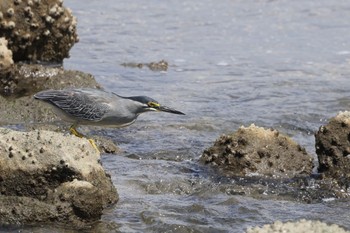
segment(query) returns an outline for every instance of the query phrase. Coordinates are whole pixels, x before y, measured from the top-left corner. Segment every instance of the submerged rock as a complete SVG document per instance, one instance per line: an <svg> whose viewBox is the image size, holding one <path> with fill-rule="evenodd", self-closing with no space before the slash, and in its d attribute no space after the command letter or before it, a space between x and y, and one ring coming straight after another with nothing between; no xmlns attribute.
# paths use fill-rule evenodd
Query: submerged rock
<svg viewBox="0 0 350 233"><path fill-rule="evenodd" d="M100 156L87 140L76 137L48 131L19 132L4 128L0 128L0 207L0 223L5 224L17 224L54 223L58 222L72 224L76 227L83 227L101 218L102 211L105 207L118 201L118 194L108 174L104 170L100 163Z"/></svg>
<svg viewBox="0 0 350 233"><path fill-rule="evenodd" d="M92 136L92 138L95 142L98 148L101 153L112 154L116 154L120 152L121 151L119 147L110 139L106 137L102 136Z"/></svg>
<svg viewBox="0 0 350 233"><path fill-rule="evenodd" d="M136 68L140 68L140 69L144 67L148 67L150 70L155 71L167 71L168 69L168 62L164 60L162 60L158 62L142 63L137 63L133 62L125 63L120 64L125 67Z"/></svg>
<svg viewBox="0 0 350 233"><path fill-rule="evenodd" d="M13 51L13 59L15 62L24 61L37 62L35 61L56 62L62 62L64 58L69 57L69 51L74 44L78 41L78 37L76 33L76 19L72 15L71 11L63 6L63 1L61 0L0 0L0 37L5 37L8 41L8 47Z"/></svg>
<svg viewBox="0 0 350 233"><path fill-rule="evenodd" d="M247 230L247 233L274 233L278 232L301 233L318 233L322 232L337 233L349 233L349 231L347 231L335 224L333 224L329 225L325 223L320 221L308 220L303 219L295 222L287 222L283 223L279 221L274 222L273 224L268 224L261 227L257 227L251 228Z"/></svg>
<svg viewBox="0 0 350 233"><path fill-rule="evenodd" d="M316 143L316 152L318 156L319 164L318 172L322 173L327 177L334 178L345 184L348 187L350 183L350 112L346 111L347 112L340 112L337 116L330 119L328 124L320 127L318 133L317 131L315 135Z"/></svg>
<svg viewBox="0 0 350 233"><path fill-rule="evenodd" d="M240 176L257 174L258 175L270 176L293 177L299 175L308 175L312 173L313 163L312 157L307 154L304 148L303 148L288 137L275 130L268 130L252 125L248 127L241 127L234 133L230 135L224 135L217 139L213 146L205 150L200 159L204 163L218 166L223 169L226 175L236 175Z"/></svg>

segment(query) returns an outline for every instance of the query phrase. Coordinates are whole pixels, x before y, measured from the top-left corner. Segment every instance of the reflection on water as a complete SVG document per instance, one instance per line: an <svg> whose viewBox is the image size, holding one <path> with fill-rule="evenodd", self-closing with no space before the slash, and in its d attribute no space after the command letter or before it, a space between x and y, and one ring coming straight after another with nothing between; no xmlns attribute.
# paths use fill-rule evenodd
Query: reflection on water
<svg viewBox="0 0 350 233"><path fill-rule="evenodd" d="M66 69L76 69L92 73L105 88L122 95L147 95L166 105L185 112L187 116L175 116L167 114L144 114L134 125L124 129L95 130L96 134L106 134L119 143L124 153L117 156L104 156L103 163L111 174L120 194L120 202L112 209L107 211L97 229L104 229L107 225L122 232L158 231L177 232L216 232L243 231L247 226L269 223L278 219L284 221L302 218L326 220L350 228L348 220L349 202L336 201L307 205L294 201L262 200L238 195L229 191L229 187L216 180L214 173L197 164L197 160L202 151L211 144L220 134L234 131L241 125L255 124L261 126L275 128L291 136L315 156L313 132L330 117L349 107L350 43L350 3L343 1L332 2L324 0L298 1L205 0L201 1L114 1L110 0L92 1L65 0L65 5L71 8L78 19L78 31L81 41L73 47L70 59L65 60L64 65ZM149 63L163 59L169 63L168 72L154 72L148 69L137 69L121 66L122 62Z"/></svg>

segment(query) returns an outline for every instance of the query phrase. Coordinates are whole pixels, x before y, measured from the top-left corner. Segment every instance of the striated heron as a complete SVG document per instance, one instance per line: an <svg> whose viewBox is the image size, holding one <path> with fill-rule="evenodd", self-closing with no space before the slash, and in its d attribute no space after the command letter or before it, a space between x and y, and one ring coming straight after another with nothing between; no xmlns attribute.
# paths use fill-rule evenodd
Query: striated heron
<svg viewBox="0 0 350 233"><path fill-rule="evenodd" d="M55 113L65 121L72 123L70 129L71 133L79 137L86 137L77 130L78 125L91 125L109 127L124 127L130 125L135 122L138 116L142 113L154 111L185 115L184 113L168 107L160 105L158 102L151 98L146 96L136 96L126 97L118 95L114 93L96 89L88 88L82 88L78 89L50 90L41 91L35 94L33 98L41 100L51 105L54 109ZM89 139L90 143L98 150L93 140Z"/></svg>

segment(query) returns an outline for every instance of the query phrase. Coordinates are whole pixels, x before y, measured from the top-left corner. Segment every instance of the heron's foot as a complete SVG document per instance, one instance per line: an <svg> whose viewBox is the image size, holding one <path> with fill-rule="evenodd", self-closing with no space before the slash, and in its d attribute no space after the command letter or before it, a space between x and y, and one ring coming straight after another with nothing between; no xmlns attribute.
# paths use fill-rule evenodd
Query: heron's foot
<svg viewBox="0 0 350 233"><path fill-rule="evenodd" d="M90 138L90 139L88 138L83 134L77 131L76 126L74 125L72 125L69 130L70 130L71 133L76 136L80 138L86 138L95 149L99 154L100 152L94 140Z"/></svg>
<svg viewBox="0 0 350 233"><path fill-rule="evenodd" d="M97 146L94 140L90 138L89 140L88 138L88 140L93 147L95 148L98 153L100 153L100 151Z"/></svg>
<svg viewBox="0 0 350 233"><path fill-rule="evenodd" d="M83 133L78 132L75 126L73 125L72 125L69 130L70 130L71 133L76 136L80 138L86 137L82 134Z"/></svg>

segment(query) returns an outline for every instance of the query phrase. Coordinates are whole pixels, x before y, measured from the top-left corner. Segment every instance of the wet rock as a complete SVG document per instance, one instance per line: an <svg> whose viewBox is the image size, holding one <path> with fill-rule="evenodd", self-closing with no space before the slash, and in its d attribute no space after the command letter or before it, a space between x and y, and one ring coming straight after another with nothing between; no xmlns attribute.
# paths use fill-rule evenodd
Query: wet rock
<svg viewBox="0 0 350 233"><path fill-rule="evenodd" d="M167 71L168 67L168 62L164 61L166 60L162 60L158 62L153 62L146 64L150 70L155 71Z"/></svg>
<svg viewBox="0 0 350 233"><path fill-rule="evenodd" d="M349 231L347 231L335 224L333 224L329 225L323 222L319 221L301 219L301 220L294 222L287 222L283 223L279 221L277 221L272 224L268 224L261 227L257 227L251 228L247 230L247 233L274 233L278 232L301 233L317 233L322 232L345 233L349 233Z"/></svg>
<svg viewBox="0 0 350 233"><path fill-rule="evenodd" d="M269 176L292 177L299 175L310 175L313 167L312 157L307 154L304 148L299 145L286 136L281 134L275 130L268 130L252 125L249 127L241 127L234 133L230 135L224 135L219 138L212 147L205 150L200 159L204 163L218 166L223 169L226 175L262 175Z"/></svg>
<svg viewBox="0 0 350 233"><path fill-rule="evenodd" d="M137 63L133 62L125 63L120 64L125 67L136 68L140 68L140 69L144 67L148 67L150 70L155 71L167 71L168 67L168 62L164 60L162 60L158 62L142 63Z"/></svg>
<svg viewBox="0 0 350 233"><path fill-rule="evenodd" d="M328 124L320 127L318 133L317 131L315 135L316 145L316 152L318 156L319 164L318 172L322 173L327 177L335 178L341 182L347 182L346 186L349 186L350 180L350 112L346 111L347 112L340 112L337 116L330 119Z"/></svg>
<svg viewBox="0 0 350 233"><path fill-rule="evenodd" d="M0 77L4 77L5 78L10 75L14 64L12 57L12 51L8 49L7 45L9 44L5 38L0 38Z"/></svg>
<svg viewBox="0 0 350 233"><path fill-rule="evenodd" d="M38 62L36 61L55 62L62 62L63 59L69 57L69 49L78 41L78 37L76 33L76 19L72 15L71 11L62 5L63 0L0 0L0 37L5 37L8 41L8 47L13 51L13 60L16 62L23 61Z"/></svg>
<svg viewBox="0 0 350 233"><path fill-rule="evenodd" d="M100 163L100 155L91 145L88 140L49 131L42 131L20 132L0 127L0 207L0 223L5 224L29 224L49 222L71 224L79 228L99 219L104 208L109 205L117 202L118 198L117 192L111 181L110 176L106 174Z"/></svg>
<svg viewBox="0 0 350 233"><path fill-rule="evenodd" d="M92 137L99 149L101 153L114 154L118 154L116 153L120 152L120 148L110 139L106 137L102 136L94 136Z"/></svg>

